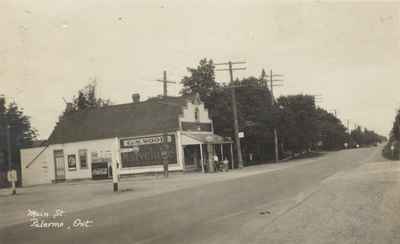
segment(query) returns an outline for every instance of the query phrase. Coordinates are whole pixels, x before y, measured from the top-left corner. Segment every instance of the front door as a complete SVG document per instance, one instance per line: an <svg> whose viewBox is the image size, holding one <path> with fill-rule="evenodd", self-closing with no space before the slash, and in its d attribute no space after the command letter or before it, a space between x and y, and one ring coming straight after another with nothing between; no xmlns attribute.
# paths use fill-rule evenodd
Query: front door
<svg viewBox="0 0 400 244"><path fill-rule="evenodd" d="M199 145L186 145L184 148L184 156L185 170L196 170L201 169L200 156L200 149Z"/></svg>
<svg viewBox="0 0 400 244"><path fill-rule="evenodd" d="M55 150L54 153L55 171L55 181L57 182L61 181L65 181L66 177L65 176L65 164L63 150Z"/></svg>

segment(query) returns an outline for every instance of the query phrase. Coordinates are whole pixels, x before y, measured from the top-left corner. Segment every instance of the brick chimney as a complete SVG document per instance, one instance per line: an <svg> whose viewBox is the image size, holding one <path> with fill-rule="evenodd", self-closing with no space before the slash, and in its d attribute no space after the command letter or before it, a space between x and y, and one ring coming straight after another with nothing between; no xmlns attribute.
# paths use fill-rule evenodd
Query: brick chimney
<svg viewBox="0 0 400 244"><path fill-rule="evenodd" d="M135 103L139 103L140 101L140 94L139 93L136 93L132 94L132 102Z"/></svg>

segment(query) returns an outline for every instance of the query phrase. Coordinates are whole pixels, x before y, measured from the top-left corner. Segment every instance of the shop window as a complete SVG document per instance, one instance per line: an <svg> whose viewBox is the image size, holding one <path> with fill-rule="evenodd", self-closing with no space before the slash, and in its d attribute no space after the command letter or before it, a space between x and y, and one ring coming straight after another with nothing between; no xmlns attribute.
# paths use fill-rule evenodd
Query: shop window
<svg viewBox="0 0 400 244"><path fill-rule="evenodd" d="M69 154L67 158L68 160L68 169L71 171L78 169L76 167L76 155L74 154L70 154L70 156Z"/></svg>
<svg viewBox="0 0 400 244"><path fill-rule="evenodd" d="M195 121L199 121L199 109L200 108L196 107L194 113Z"/></svg>
<svg viewBox="0 0 400 244"><path fill-rule="evenodd" d="M99 157L97 151L93 151L92 153L91 151L91 158L92 164L97 162Z"/></svg>
<svg viewBox="0 0 400 244"><path fill-rule="evenodd" d="M88 167L88 163L87 150L83 149L81 150L79 150L79 156L80 168L83 169L87 169Z"/></svg>

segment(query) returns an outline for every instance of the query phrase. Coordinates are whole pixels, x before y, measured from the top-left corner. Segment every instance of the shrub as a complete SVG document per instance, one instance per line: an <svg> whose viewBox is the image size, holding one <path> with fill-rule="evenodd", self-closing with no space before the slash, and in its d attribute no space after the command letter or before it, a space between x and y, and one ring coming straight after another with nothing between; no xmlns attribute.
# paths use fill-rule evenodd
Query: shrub
<svg viewBox="0 0 400 244"><path fill-rule="evenodd" d="M399 160L400 158L400 145L399 141L395 141L392 143L388 142L385 146L382 151L382 155L386 158L392 160ZM391 148L392 144L394 146L394 150L392 152Z"/></svg>

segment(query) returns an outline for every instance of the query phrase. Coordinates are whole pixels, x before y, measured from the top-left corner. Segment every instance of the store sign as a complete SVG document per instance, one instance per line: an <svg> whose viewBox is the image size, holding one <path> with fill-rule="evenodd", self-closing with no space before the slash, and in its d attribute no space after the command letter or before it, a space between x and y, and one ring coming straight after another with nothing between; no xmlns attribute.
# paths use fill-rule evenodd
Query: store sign
<svg viewBox="0 0 400 244"><path fill-rule="evenodd" d="M177 164L176 148L175 135L168 135L166 143L164 143L164 137L162 136L141 137L133 138L125 138L120 140L121 152L121 158L122 168L135 167L142 166L163 165L163 157L166 158L169 164Z"/></svg>
<svg viewBox="0 0 400 244"><path fill-rule="evenodd" d="M16 170L12 169L14 170L9 170L7 173L7 178L9 182L16 182L17 180L17 174Z"/></svg>
<svg viewBox="0 0 400 244"><path fill-rule="evenodd" d="M192 122L182 122L182 130L187 131L204 131L211 132L212 130L211 123Z"/></svg>
<svg viewBox="0 0 400 244"><path fill-rule="evenodd" d="M156 144L160 144L164 142L163 136L155 136L153 137L149 137L131 138L121 139L121 140L120 144L121 148L132 148L145 145ZM167 139L171 140L171 136L168 136Z"/></svg>

